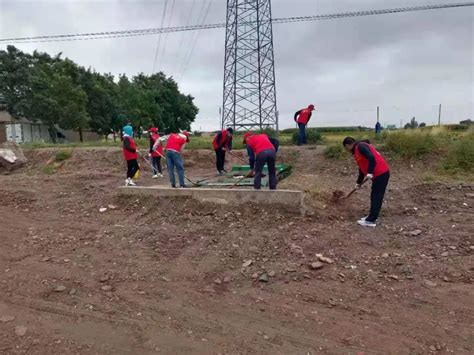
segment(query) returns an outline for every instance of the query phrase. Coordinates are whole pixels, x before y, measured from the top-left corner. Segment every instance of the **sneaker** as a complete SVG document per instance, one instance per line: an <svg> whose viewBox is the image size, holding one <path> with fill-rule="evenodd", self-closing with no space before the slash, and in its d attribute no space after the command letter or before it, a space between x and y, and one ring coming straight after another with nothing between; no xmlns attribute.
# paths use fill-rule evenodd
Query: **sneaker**
<svg viewBox="0 0 474 355"><path fill-rule="evenodd" d="M159 172L158 177L163 178L164 176L161 172L160 174Z"/></svg>
<svg viewBox="0 0 474 355"><path fill-rule="evenodd" d="M374 228L376 227L376 223L375 222L371 222L364 219L363 221L362 219L357 222L357 223L362 226L366 227L370 227Z"/></svg>
<svg viewBox="0 0 474 355"><path fill-rule="evenodd" d="M223 171L217 171L217 175L221 176L225 173Z"/></svg>
<svg viewBox="0 0 474 355"><path fill-rule="evenodd" d="M132 179L129 178L125 180L126 186L136 186L136 185Z"/></svg>
<svg viewBox="0 0 474 355"><path fill-rule="evenodd" d="M152 179L154 179L158 178L158 175L156 174L152 176Z"/></svg>
<svg viewBox="0 0 474 355"><path fill-rule="evenodd" d="M222 169L222 171L221 172L225 174L227 174L228 173L226 169Z"/></svg>

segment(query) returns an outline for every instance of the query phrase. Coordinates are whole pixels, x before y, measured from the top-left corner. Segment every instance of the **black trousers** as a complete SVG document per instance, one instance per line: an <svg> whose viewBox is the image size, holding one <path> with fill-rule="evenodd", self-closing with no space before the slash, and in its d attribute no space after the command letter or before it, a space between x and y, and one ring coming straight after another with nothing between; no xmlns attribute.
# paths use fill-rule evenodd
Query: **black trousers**
<svg viewBox="0 0 474 355"><path fill-rule="evenodd" d="M262 171L266 163L268 167L269 181L269 186L270 190L275 190L277 184L275 160L276 162L276 152L273 150L265 150L257 155L255 165L254 189L260 190L261 186Z"/></svg>
<svg viewBox="0 0 474 355"><path fill-rule="evenodd" d="M152 157L152 162L151 160L153 173L155 175L158 173L162 174L161 157L159 156L155 157Z"/></svg>
<svg viewBox="0 0 474 355"><path fill-rule="evenodd" d="M127 161L127 178L133 178L133 177L139 168L139 167L138 163L136 159L132 159Z"/></svg>
<svg viewBox="0 0 474 355"><path fill-rule="evenodd" d="M220 172L224 170L225 160L225 151L221 149L217 149L216 151L215 149L216 157L216 170Z"/></svg>
<svg viewBox="0 0 474 355"><path fill-rule="evenodd" d="M390 172L387 172L373 179L372 185L371 196L371 204L369 216L365 219L369 222L375 222L379 216L380 212L382 206L385 193L389 180L390 176Z"/></svg>

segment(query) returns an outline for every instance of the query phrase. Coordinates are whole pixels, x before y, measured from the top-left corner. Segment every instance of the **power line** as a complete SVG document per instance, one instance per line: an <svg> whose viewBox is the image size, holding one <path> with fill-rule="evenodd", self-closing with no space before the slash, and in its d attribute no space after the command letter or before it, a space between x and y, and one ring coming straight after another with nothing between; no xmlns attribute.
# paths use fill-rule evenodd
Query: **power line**
<svg viewBox="0 0 474 355"><path fill-rule="evenodd" d="M185 36L184 32L182 32L180 37L180 43L179 43L177 59L180 59L181 55L181 51L184 44ZM187 18L185 26L189 26L192 15L196 1L197 0L193 0L190 11ZM178 68L181 67L179 64Z"/></svg>
<svg viewBox="0 0 474 355"><path fill-rule="evenodd" d="M225 28L225 23L215 23L215 24L169 27L153 28L133 30L110 31L89 33L71 34L22 37L0 39L0 42L21 43L51 42L64 41L85 40L139 36L167 33L223 28ZM271 20L275 24L316 21L355 17L359 17L419 11L455 8L470 7L474 6L474 2L465 2L463 3L453 3L433 5L387 9L349 12L320 15L279 18Z"/></svg>
<svg viewBox="0 0 474 355"><path fill-rule="evenodd" d="M164 59L166 50L167 40L169 33L168 31L165 35L163 49L162 54L158 63L159 63L159 67L161 67L162 62ZM175 5L175 0L173 0L170 13L168 24L168 27L170 27Z"/></svg>
<svg viewBox="0 0 474 355"><path fill-rule="evenodd" d="M157 46L155 53L155 56L153 64L153 69L152 74L156 73L155 72L156 65L160 47L161 45L161 32L159 35ZM165 3L161 21L161 27L163 27L167 8L168 0L165 0Z"/></svg>

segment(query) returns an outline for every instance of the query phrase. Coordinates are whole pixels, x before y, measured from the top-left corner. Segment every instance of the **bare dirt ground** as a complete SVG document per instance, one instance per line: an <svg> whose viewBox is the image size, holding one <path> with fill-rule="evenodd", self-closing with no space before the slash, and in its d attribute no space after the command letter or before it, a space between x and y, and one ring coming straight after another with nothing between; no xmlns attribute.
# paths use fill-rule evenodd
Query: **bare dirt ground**
<svg viewBox="0 0 474 355"><path fill-rule="evenodd" d="M77 149L51 176L43 173L43 167L55 154L54 150L27 151L30 165L9 175L0 175L0 354L321 354L381 354L474 353L474 185L465 183L423 183L421 177L431 166L417 161L413 166L392 162L392 177L380 224L375 230L358 227L355 222L367 212L369 189L368 185L342 204L330 203L333 190L351 191L356 177L356 168L351 160L337 162L326 160L319 149L283 148L280 160L293 164L295 173L278 187L305 190L308 213L304 216L261 206L242 208L197 203L190 200L163 200L124 198L116 195L116 187L123 183L124 171L119 149ZM214 165L211 151L187 152L186 161L189 176L198 177L212 174ZM150 175L145 175L140 183L151 184ZM318 264L318 253L328 258Z"/></svg>

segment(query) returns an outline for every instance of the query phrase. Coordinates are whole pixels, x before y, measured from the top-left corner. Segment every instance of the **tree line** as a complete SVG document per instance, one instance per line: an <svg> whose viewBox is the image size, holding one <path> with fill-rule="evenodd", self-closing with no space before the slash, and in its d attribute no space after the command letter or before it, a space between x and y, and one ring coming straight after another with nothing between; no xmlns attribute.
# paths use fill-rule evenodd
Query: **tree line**
<svg viewBox="0 0 474 355"><path fill-rule="evenodd" d="M158 126L161 131L189 130L199 110L193 102L194 96L181 94L176 82L162 72L151 75L139 74L130 78L123 74L116 78L110 74L101 74L90 68L85 68L64 57L60 53L54 56L41 52L25 53L13 46L8 46L6 51L0 49L0 96L8 112L15 118L25 117L33 121L40 121L47 126L52 140L55 142L57 133L56 126L66 130L77 130L82 141L82 131L88 129L106 137L112 130L116 132L124 125L129 123L136 127Z"/></svg>

